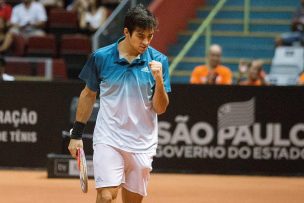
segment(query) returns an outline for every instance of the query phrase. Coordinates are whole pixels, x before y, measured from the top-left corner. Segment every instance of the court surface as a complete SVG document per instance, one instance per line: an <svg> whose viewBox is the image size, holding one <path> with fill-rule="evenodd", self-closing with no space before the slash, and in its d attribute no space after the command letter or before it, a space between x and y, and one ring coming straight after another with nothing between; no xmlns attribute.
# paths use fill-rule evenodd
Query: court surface
<svg viewBox="0 0 304 203"><path fill-rule="evenodd" d="M229 176L207 175L162 174L154 173L151 177L149 188L149 195L144 201L144 203L236 203L304 203L304 177L270 177L248 176ZM89 180L89 191L86 195L81 192L78 179L47 179L46 171L0 170L0 202L11 203L94 203L96 194L93 180ZM120 199L116 203L121 203Z"/></svg>

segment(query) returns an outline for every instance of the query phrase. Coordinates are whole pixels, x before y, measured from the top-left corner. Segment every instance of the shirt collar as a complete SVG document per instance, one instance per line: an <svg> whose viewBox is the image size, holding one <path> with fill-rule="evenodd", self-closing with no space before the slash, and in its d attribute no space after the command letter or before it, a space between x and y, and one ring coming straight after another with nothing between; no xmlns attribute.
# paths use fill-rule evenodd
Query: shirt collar
<svg viewBox="0 0 304 203"><path fill-rule="evenodd" d="M120 58L118 49L118 45L121 41L125 39L125 36L124 36L120 38L119 38L115 44L114 53L115 63L118 63L123 64L128 63L124 58ZM144 53L137 56L136 59L133 60L132 64L138 64L145 63L147 60L147 51L148 51L147 49Z"/></svg>

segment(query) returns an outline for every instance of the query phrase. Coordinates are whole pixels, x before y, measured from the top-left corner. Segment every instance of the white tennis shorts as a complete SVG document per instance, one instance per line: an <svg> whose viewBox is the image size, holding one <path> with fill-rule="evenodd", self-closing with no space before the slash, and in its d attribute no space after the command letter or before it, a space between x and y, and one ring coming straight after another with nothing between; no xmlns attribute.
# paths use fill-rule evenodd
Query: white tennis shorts
<svg viewBox="0 0 304 203"><path fill-rule="evenodd" d="M95 144L93 148L94 150L93 158L94 172L95 183L97 188L121 186L129 191L145 196L147 195L147 188L148 182L152 168L153 154L135 153L127 152L113 147L108 145L102 144Z"/></svg>

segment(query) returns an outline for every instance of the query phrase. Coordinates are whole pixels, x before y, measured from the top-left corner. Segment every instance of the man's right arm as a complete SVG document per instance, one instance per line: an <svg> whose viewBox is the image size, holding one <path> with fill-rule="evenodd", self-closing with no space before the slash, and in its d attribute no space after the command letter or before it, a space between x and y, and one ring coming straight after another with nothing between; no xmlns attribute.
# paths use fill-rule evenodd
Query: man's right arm
<svg viewBox="0 0 304 203"><path fill-rule="evenodd" d="M91 115L95 101L96 101L96 92L91 90L86 86L82 91L79 98L76 115L76 122L81 123L85 125L89 119ZM76 157L77 148L83 148L83 144L82 139L75 139L71 138L68 148L71 154L75 159Z"/></svg>

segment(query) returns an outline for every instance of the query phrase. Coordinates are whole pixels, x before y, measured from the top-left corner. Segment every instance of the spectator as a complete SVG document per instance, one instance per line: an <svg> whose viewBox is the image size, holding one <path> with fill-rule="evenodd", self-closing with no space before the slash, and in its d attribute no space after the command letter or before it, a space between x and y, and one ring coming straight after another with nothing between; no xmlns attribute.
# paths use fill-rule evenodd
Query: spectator
<svg viewBox="0 0 304 203"><path fill-rule="evenodd" d="M12 9L11 5L8 4L4 1L6 0L0 0L0 18L2 18L6 21L4 22L8 22L10 19L12 11Z"/></svg>
<svg viewBox="0 0 304 203"><path fill-rule="evenodd" d="M304 42L304 0L300 0L300 4L301 4L300 8L298 8L294 14L294 15L291 22L291 31L293 32L285 33L284 33L280 36L276 38L276 46L280 46L284 45L287 46L294 45L295 43L304 45L303 44Z"/></svg>
<svg viewBox="0 0 304 203"><path fill-rule="evenodd" d="M297 84L300 85L304 85L304 72L301 72L299 75L298 81Z"/></svg>
<svg viewBox="0 0 304 203"><path fill-rule="evenodd" d="M267 85L266 81L265 80L266 75L263 69L263 64L265 63L261 60L253 60L250 64L248 71L248 76L247 80L238 82L240 85L257 86Z"/></svg>
<svg viewBox="0 0 304 203"><path fill-rule="evenodd" d="M251 65L251 62L249 60L245 59L240 59L238 68L238 72L236 80L236 84L238 84L243 81L246 80L247 80L248 74L248 70Z"/></svg>
<svg viewBox="0 0 304 203"><path fill-rule="evenodd" d="M0 54L4 54L10 47L13 41L13 37L12 33L8 32L7 33L7 28L5 19L1 17L0 18Z"/></svg>
<svg viewBox="0 0 304 203"><path fill-rule="evenodd" d="M5 73L5 67L6 63L4 58L2 57L0 57L0 81L14 81L15 79L14 77L9 75Z"/></svg>
<svg viewBox="0 0 304 203"><path fill-rule="evenodd" d="M88 0L88 7L85 11L80 14L80 28L84 31L89 33L89 34L93 33L103 24L107 17L107 9L104 7L99 5L99 0Z"/></svg>
<svg viewBox="0 0 304 203"><path fill-rule="evenodd" d="M195 67L191 75L190 83L193 84L211 84L224 85L228 85L232 83L232 74L231 70L227 67L221 64L222 49L219 45L215 44L210 46L208 55L208 59L207 65L202 65Z"/></svg>
<svg viewBox="0 0 304 203"><path fill-rule="evenodd" d="M45 33L43 29L44 29L47 19L46 11L44 7L40 2L36 2L32 0L23 0L23 2L13 7L13 10L11 18L11 22L12 28L11 26L10 32L14 33L15 34L21 34L26 38L30 36L36 35L44 35Z"/></svg>

